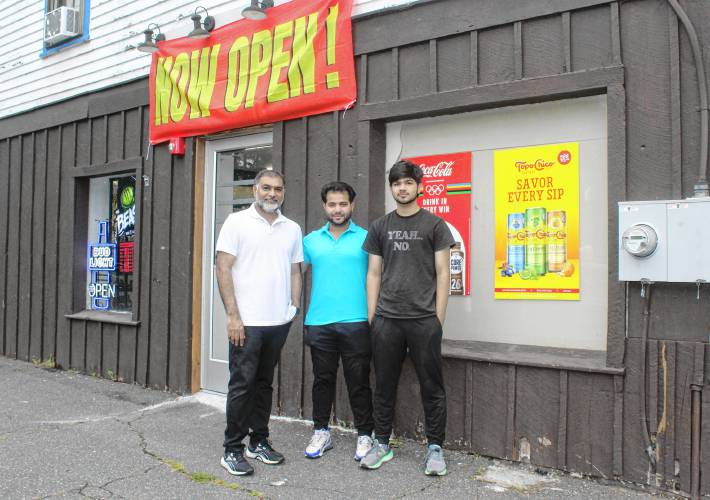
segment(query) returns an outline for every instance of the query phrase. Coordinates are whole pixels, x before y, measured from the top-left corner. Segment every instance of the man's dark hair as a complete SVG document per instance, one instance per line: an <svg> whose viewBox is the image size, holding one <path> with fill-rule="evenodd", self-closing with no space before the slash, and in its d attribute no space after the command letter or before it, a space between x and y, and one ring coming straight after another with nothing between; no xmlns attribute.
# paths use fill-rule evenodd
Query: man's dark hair
<svg viewBox="0 0 710 500"><path fill-rule="evenodd" d="M330 182L324 185L321 190L321 198L324 204L327 200L327 194L330 192L346 192L349 197L349 202L352 203L356 196L354 189L348 184L344 182L338 181L333 181L335 182Z"/></svg>
<svg viewBox="0 0 710 500"><path fill-rule="evenodd" d="M423 176L423 171L418 165L406 160L399 160L390 169L388 178L390 186L396 182L404 178L412 178L417 184L421 184Z"/></svg>
<svg viewBox="0 0 710 500"><path fill-rule="evenodd" d="M254 182L257 185L262 177L277 177L281 179L285 186L285 179L282 173L271 169L266 168L259 171L256 175Z"/></svg>

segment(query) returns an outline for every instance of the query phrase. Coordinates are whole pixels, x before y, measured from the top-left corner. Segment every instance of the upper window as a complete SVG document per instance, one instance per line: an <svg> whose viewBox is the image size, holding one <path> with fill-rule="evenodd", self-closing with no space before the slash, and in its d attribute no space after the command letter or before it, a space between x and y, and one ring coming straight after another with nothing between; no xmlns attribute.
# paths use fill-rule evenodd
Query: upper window
<svg viewBox="0 0 710 500"><path fill-rule="evenodd" d="M90 4L89 0L45 0L45 8L43 38L43 49L42 56L48 55L65 47L88 39L89 9Z"/></svg>

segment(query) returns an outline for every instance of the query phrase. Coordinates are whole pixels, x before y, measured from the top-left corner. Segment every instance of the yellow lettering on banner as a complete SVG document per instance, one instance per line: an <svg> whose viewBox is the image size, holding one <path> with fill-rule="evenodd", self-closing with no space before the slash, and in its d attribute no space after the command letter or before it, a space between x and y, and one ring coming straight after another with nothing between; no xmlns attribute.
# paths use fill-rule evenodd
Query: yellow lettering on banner
<svg viewBox="0 0 710 500"><path fill-rule="evenodd" d="M181 53L176 56L174 65L169 75L172 86L172 95L170 101L170 116L173 122L177 122L181 121L185 114L187 108L186 89L187 83L189 79L189 58L187 53Z"/></svg>
<svg viewBox="0 0 710 500"><path fill-rule="evenodd" d="M334 65L336 61L336 43L337 21L339 10L339 4L334 5L336 6L331 7L328 15L326 21L327 42L326 59L327 65ZM340 86L339 73L336 71L326 73L326 84L328 88L335 88Z"/></svg>
<svg viewBox="0 0 710 500"><path fill-rule="evenodd" d="M290 87L290 96L295 97L301 94L301 83L303 80L303 93L313 93L315 90L315 65L314 42L317 30L318 12L308 15L308 22L306 28L306 17L301 17L295 20L295 30L293 44L293 54L290 66L288 72L288 76Z"/></svg>
<svg viewBox="0 0 710 500"><path fill-rule="evenodd" d="M245 105L246 109L253 107L259 79L262 76L268 71L270 65L272 46L271 44L272 38L270 30L262 30L253 35L251 47L251 56L249 76L249 82Z"/></svg>
<svg viewBox="0 0 710 500"><path fill-rule="evenodd" d="M293 20L276 26L274 31L273 52L271 66L271 75L267 95L267 102L274 102L289 98L289 92L288 85L284 82L280 81L281 77L282 69L289 66L290 58L290 51L283 51L283 45L284 39L292 36L293 28Z"/></svg>
<svg viewBox="0 0 710 500"><path fill-rule="evenodd" d="M210 116L210 104L214 87L217 67L217 59L221 45L216 43L216 45L193 51L191 56L190 75L189 86L187 91L187 95L190 106L190 119Z"/></svg>
<svg viewBox="0 0 710 500"><path fill-rule="evenodd" d="M247 37L241 36L235 40L230 49L228 61L227 84L225 99L225 109L230 112L237 110L242 104L246 92L249 75L249 41Z"/></svg>
<svg viewBox="0 0 710 500"><path fill-rule="evenodd" d="M169 112L171 89L172 84L167 76L172 67L173 60L172 56L167 58L159 57L156 65L155 74L155 125L160 125L168 123L169 119Z"/></svg>

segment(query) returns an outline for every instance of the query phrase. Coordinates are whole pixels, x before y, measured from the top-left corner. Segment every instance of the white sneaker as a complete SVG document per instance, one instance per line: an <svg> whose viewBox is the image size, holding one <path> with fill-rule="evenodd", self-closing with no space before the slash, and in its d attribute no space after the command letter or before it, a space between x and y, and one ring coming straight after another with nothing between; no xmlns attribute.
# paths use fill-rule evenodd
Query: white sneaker
<svg viewBox="0 0 710 500"><path fill-rule="evenodd" d="M358 437L356 450L354 458L357 461L359 461L369 452L373 445L373 441L371 437L366 435L360 435Z"/></svg>
<svg viewBox="0 0 710 500"><path fill-rule="evenodd" d="M332 449L333 446L329 430L325 429L321 430L315 430L315 431L304 453L305 456L309 458L318 458L322 456L325 451Z"/></svg>

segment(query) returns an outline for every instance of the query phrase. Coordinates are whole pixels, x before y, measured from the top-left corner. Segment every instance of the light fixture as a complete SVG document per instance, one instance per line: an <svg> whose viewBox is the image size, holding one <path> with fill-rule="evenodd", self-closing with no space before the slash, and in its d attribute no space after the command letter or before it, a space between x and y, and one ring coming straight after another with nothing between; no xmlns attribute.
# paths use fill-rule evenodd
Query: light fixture
<svg viewBox="0 0 710 500"><path fill-rule="evenodd" d="M156 44L156 42L160 42L165 40L166 38L164 34L160 33L160 29L157 24L151 23L144 32L145 40L137 45L137 50L148 53L153 53L158 51L159 49ZM158 33L154 35L155 31Z"/></svg>
<svg viewBox="0 0 710 500"><path fill-rule="evenodd" d="M206 8L199 6L195 10L194 14L191 16L194 26L193 30L188 35L189 38L196 39L202 39L210 37L210 33L215 27L215 19L211 15L210 17ZM205 15L204 22L201 22L201 16L197 13L200 9L204 11Z"/></svg>
<svg viewBox="0 0 710 500"><path fill-rule="evenodd" d="M274 0L251 0L251 5L243 9L242 14L243 17L248 19L255 20L261 20L267 17L266 9L274 6Z"/></svg>

